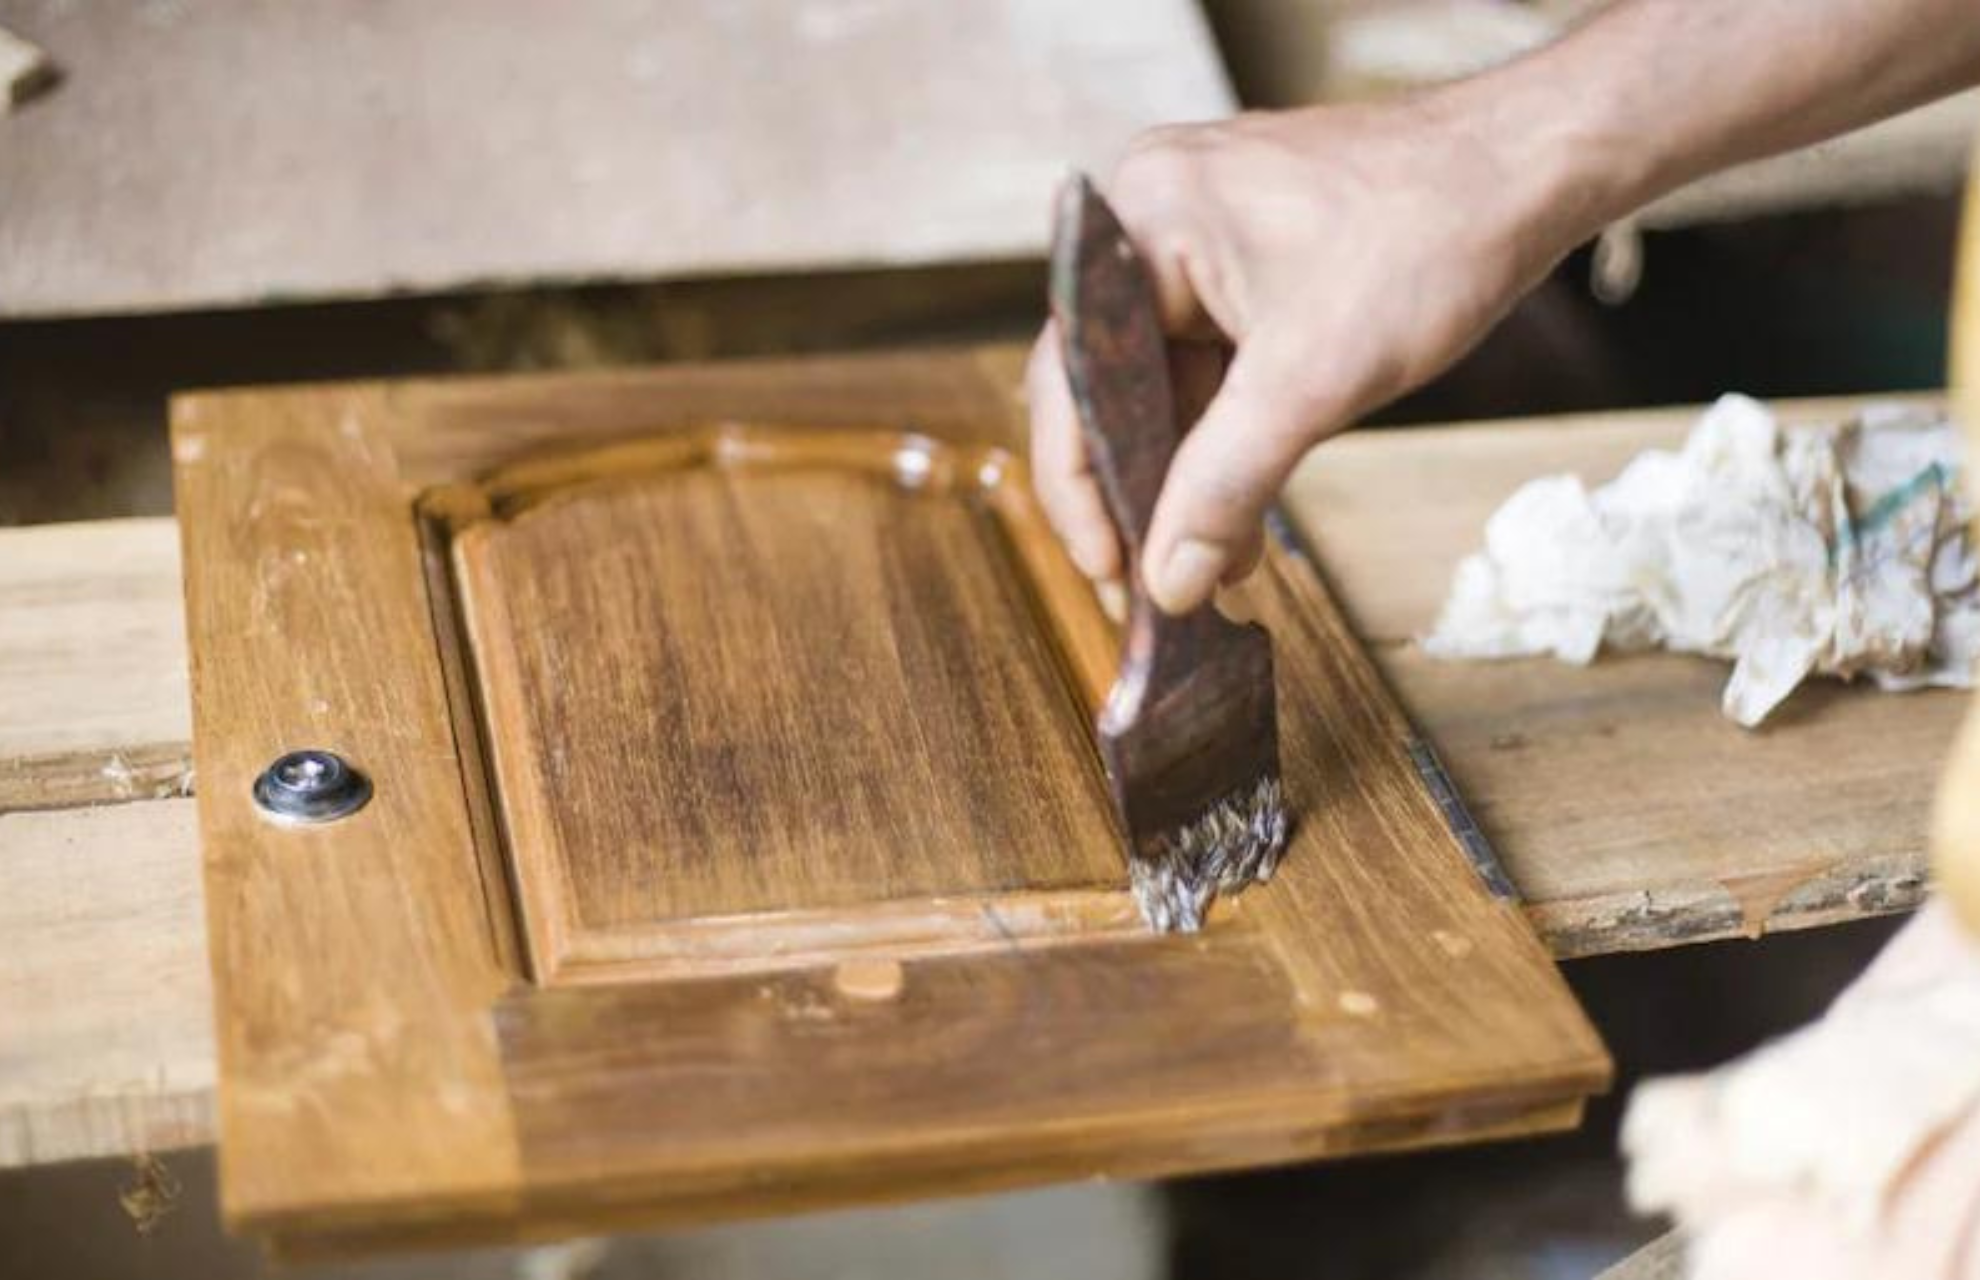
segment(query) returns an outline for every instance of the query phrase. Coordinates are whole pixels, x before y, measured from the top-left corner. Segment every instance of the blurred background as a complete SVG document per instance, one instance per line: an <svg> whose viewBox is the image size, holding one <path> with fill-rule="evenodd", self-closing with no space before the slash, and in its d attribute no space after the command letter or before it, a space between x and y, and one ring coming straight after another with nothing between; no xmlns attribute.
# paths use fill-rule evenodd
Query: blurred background
<svg viewBox="0 0 1980 1280"><path fill-rule="evenodd" d="M164 401L176 389L230 384L524 370L1026 338L1041 320L1047 196L1067 166L1104 167L1136 130L1168 120L1396 93L1511 56L1558 33L1587 3L1114 0L1080 3L907 0L596 0L553 6L514 1L0 0L0 27L44 50L50 69L18 87L0 126L0 525L171 513ZM1375 426L1705 400L1731 389L1772 397L1942 386L1957 188L1980 109L1971 96L1681 194L1570 257L1485 344L1446 376L1377 416ZM1111 1276L1588 1277L1660 1231L1622 1207L1613 1097L1573 1137L1148 1186L1098 1185L531 1251L495 1251L306 1270L321 1276ZM1567 975L1630 1079L1714 1063L1814 1015L1890 932L1878 923L1568 964ZM269 1265L216 1227L211 1149L0 1170L0 1275L250 1276Z"/></svg>

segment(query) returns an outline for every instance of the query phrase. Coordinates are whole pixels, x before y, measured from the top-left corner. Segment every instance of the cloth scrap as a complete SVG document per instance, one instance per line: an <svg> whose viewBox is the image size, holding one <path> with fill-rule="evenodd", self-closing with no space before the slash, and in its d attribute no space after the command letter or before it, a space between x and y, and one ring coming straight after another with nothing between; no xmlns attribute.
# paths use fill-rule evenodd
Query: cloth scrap
<svg viewBox="0 0 1980 1280"><path fill-rule="evenodd" d="M1740 725L1755 727L1811 674L1869 678L1888 692L1935 686L1969 687L1980 646L1980 564L1966 529L1972 512L1959 482L1960 432L1943 413L1901 405L1872 405L1839 427L1783 429L1766 406L1745 396L1727 395L1705 412L1680 450L1640 454L1615 480L1590 492L1578 477L1560 474L1523 485L1487 522L1483 549L1461 562L1435 628L1421 643L1432 656L1459 659L1548 655L1587 665L1604 646L1620 651L1660 648L1733 660L1721 710Z"/></svg>

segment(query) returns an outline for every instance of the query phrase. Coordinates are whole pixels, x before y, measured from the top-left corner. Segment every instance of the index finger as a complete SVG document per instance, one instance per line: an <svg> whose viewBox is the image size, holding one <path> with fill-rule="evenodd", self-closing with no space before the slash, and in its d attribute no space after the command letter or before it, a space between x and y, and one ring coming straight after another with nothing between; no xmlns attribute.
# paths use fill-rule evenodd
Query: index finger
<svg viewBox="0 0 1980 1280"><path fill-rule="evenodd" d="M1078 569L1089 578L1101 581L1120 578L1122 555L1116 531L1089 463L1061 354L1056 323L1048 321L1032 350L1026 373L1026 397L1030 412L1030 447L1033 485L1048 518Z"/></svg>

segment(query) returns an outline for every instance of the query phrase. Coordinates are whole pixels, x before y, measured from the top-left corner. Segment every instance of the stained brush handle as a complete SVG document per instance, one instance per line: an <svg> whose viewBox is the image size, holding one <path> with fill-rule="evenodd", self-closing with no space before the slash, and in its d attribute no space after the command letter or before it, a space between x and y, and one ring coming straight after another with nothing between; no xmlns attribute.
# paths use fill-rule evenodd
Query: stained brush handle
<svg viewBox="0 0 1980 1280"><path fill-rule="evenodd" d="M1053 258L1052 307L1066 353L1065 364L1091 466L1127 551L1130 580L1139 592L1138 563L1161 489L1182 435L1153 280L1111 208L1084 175L1076 175L1060 191Z"/></svg>
<svg viewBox="0 0 1980 1280"><path fill-rule="evenodd" d="M1084 176L1077 175L1061 190L1056 219L1052 273L1052 306L1064 347L1064 361L1091 467L1125 545L1131 602L1121 673L1104 714L1102 732L1135 723L1147 699L1158 699L1231 656L1248 629L1233 625L1208 603L1175 618L1162 613L1147 596L1141 573L1141 554L1158 498L1182 436L1175 388L1153 280L1111 208Z"/></svg>

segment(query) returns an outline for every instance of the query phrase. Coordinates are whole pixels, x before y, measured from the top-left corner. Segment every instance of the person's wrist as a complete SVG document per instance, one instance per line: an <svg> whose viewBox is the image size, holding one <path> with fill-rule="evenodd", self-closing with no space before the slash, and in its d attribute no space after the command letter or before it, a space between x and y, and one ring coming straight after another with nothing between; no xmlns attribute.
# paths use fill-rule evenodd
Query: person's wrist
<svg viewBox="0 0 1980 1280"><path fill-rule="evenodd" d="M1441 88L1430 95L1430 106L1465 135L1467 143L1486 155L1499 180L1478 194L1482 216L1496 217L1504 228L1523 277L1536 280L1564 256L1637 208L1652 180L1647 162L1625 133L1611 127L1603 102L1576 95L1545 69L1539 59L1529 59Z"/></svg>

